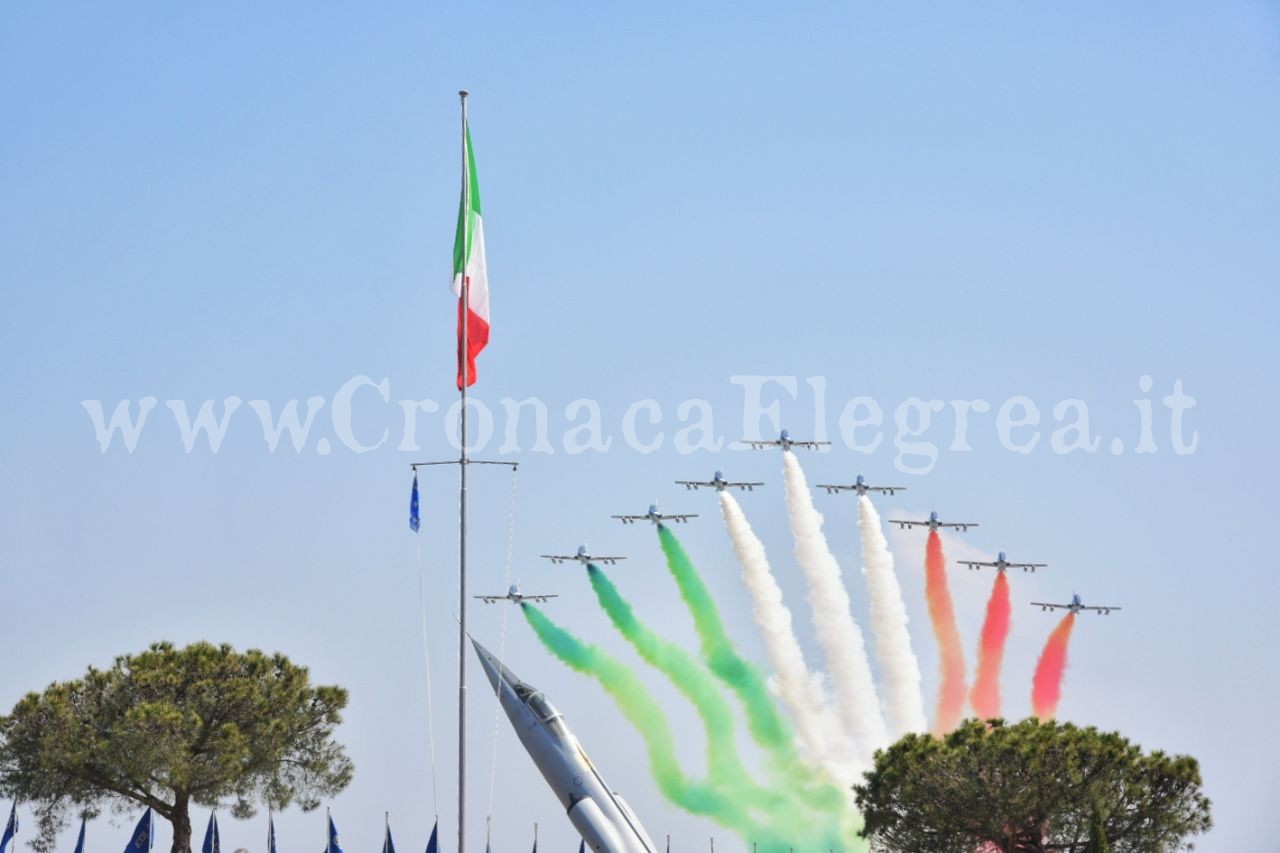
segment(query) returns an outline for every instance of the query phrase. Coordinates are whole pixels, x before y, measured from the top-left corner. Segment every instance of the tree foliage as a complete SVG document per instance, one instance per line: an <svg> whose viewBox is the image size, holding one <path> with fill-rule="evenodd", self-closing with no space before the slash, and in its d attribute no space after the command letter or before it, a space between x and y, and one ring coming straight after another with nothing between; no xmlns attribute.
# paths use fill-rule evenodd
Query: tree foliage
<svg viewBox="0 0 1280 853"><path fill-rule="evenodd" d="M1115 853L1165 853L1192 848L1187 839L1211 828L1210 802L1203 794L1198 764L1192 757L1147 753L1118 734L1032 719L1017 723L969 720L941 740L928 735L910 735L877 754L875 768L854 791L865 820L864 833L882 850L915 853L972 853L978 848L1014 852L1109 850Z"/></svg>
<svg viewBox="0 0 1280 853"><path fill-rule="evenodd" d="M332 735L348 699L345 688L311 685L308 670L284 657L200 642L181 649L159 642L140 654L120 656L108 670L91 669L79 680L51 684L41 693L28 693L0 723L0 791L34 805L40 831L32 846L45 853L71 813L95 815L105 808L123 811L146 805L174 824L174 853L190 850L190 805L229 805L237 817L251 817L259 803L279 809L295 802L306 810L346 787L354 767Z"/></svg>

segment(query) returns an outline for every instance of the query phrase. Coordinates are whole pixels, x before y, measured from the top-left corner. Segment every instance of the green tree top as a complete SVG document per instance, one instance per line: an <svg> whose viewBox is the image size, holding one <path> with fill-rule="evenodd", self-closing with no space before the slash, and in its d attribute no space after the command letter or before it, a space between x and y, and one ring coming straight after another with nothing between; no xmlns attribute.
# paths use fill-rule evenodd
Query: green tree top
<svg viewBox="0 0 1280 853"><path fill-rule="evenodd" d="M28 693L0 723L0 790L34 806L40 829L33 847L47 852L71 812L95 815L104 807L122 810L147 805L174 825L173 853L189 853L191 840L190 805L212 806L229 803L236 817L251 817L259 803L279 810L295 802L307 811L343 789L351 780L353 765L333 736L348 698L342 687L311 685L307 668L293 664L285 656L200 642L178 650L170 643L157 643L141 654L120 656L108 670L90 668L82 679L52 684L41 693Z"/></svg>
<svg viewBox="0 0 1280 853"><path fill-rule="evenodd" d="M1166 853L1191 848L1187 838L1211 828L1210 801L1202 794L1198 763L1191 757L1149 753L1117 734L1032 719L1010 725L1001 720L967 721L941 740L928 735L910 735L877 754L875 768L854 792L865 819L864 833L883 850L916 853L969 853L986 845L1007 853L1049 851L1084 853L1088 845L1117 853Z"/></svg>

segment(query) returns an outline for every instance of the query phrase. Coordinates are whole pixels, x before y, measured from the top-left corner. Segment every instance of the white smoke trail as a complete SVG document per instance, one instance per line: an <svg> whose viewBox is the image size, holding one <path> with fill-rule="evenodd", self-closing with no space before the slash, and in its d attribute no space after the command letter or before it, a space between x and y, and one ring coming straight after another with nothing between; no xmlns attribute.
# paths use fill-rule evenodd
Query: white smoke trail
<svg viewBox="0 0 1280 853"><path fill-rule="evenodd" d="M822 516L814 507L805 476L793 453L786 450L783 454L786 500L790 525L795 543L795 556L810 589L808 600L812 611L812 620L827 658L828 669L842 724L854 742L855 754L867 769L871 766L874 751L888 743L888 736L862 634L850 612L850 599L841 577L841 570L822 532Z"/></svg>
<svg viewBox="0 0 1280 853"><path fill-rule="evenodd" d="M906 607L895 571L893 558L882 530L881 520L870 499L862 494L858 502L863 568L869 595L870 626L874 641L874 650L882 671L884 682L884 702L890 733L895 739L906 734L928 731L919 664L911 645Z"/></svg>
<svg viewBox="0 0 1280 853"><path fill-rule="evenodd" d="M722 515L734 550L742 569L742 579L752 598L754 618L763 635L767 652L775 674L771 684L792 715L803 755L809 763L824 768L839 784L848 785L860 780L858 766L852 751L852 745L827 699L820 678L807 667L801 647L793 629L791 612L783 602L783 594L772 573L763 544L755 534L736 499L725 490L720 495Z"/></svg>

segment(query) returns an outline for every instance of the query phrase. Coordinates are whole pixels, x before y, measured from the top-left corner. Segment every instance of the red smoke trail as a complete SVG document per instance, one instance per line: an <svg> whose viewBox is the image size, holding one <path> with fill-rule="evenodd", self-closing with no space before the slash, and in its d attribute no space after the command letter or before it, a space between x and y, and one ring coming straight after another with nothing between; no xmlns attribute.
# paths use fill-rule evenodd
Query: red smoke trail
<svg viewBox="0 0 1280 853"><path fill-rule="evenodd" d="M973 709L980 719L989 719L999 717L1001 703L999 679L1006 641L1010 629L1011 617L1010 590L1006 573L998 570L987 608L982 628L975 679L970 698Z"/></svg>
<svg viewBox="0 0 1280 853"><path fill-rule="evenodd" d="M936 531L930 531L926 552L926 595L930 617L939 648L939 665L940 681L934 734L941 735L953 730L963 716L966 694L964 656L945 573L946 562L939 535Z"/></svg>
<svg viewBox="0 0 1280 853"><path fill-rule="evenodd" d="M1042 652L1034 674L1032 697L1033 712L1041 720L1051 719L1055 716L1061 696L1062 683L1067 663L1067 652L1069 639L1075 622L1075 613L1068 613L1051 634Z"/></svg>

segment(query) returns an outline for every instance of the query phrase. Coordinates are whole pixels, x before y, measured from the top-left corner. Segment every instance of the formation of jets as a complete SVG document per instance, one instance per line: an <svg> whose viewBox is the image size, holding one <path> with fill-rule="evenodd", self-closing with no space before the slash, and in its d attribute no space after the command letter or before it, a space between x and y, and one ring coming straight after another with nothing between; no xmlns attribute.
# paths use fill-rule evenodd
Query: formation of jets
<svg viewBox="0 0 1280 853"><path fill-rule="evenodd" d="M586 545L580 545L574 554L566 555L559 555L545 554L540 557L550 560L554 564L561 564L575 561L583 565L594 563L613 565L622 560L628 559L624 556L597 556L589 554Z"/></svg>
<svg viewBox="0 0 1280 853"><path fill-rule="evenodd" d="M680 480L674 481L688 490L707 488L720 492L732 489L751 491L765 483L757 481L729 481L721 471L717 470L710 480ZM686 523L699 515L691 513L662 513L656 504L651 504L644 514L623 514L610 516L627 525L647 521L660 526L664 522ZM871 485L862 474L858 474L854 482L849 484L816 484L830 494L853 492L861 497L872 492L891 496L907 487ZM943 522L936 511L931 511L926 520L887 519L903 530L922 527L934 532L943 529L952 529L962 532L981 525L975 522ZM1014 568L1030 573L1048 566L1044 563L1011 562L1004 551L1000 551L994 561L964 560L956 561L971 570L993 568L1002 573ZM831 444L827 441L792 439L787 430L782 430L777 440L745 440L753 449L780 448L786 453L797 447L814 449ZM545 554L541 556L555 564L574 562L584 565L591 563L614 565L627 557L612 555L591 555L584 544L572 554ZM1107 615L1122 608L1113 606L1086 606L1076 593L1069 603L1030 602L1045 612L1063 608L1073 613L1092 611ZM503 601L518 603L525 601L546 602L557 595L527 595L522 593L517 585L512 585L506 595L474 596L488 603Z"/></svg>
<svg viewBox="0 0 1280 853"><path fill-rule="evenodd" d="M696 490L702 488L713 488L718 492L722 492L729 488L735 488L746 491L753 491L756 486L764 486L764 482L732 482L725 479L722 471L716 470L711 481L688 481L682 480L674 481L678 484L685 486L686 490Z"/></svg>
<svg viewBox="0 0 1280 853"><path fill-rule="evenodd" d="M674 521L678 523L686 523L689 519L699 517L695 514L666 514L660 513L656 504L651 504L645 514L639 515L613 515L612 518L619 520L624 524L634 524L641 521L649 521L658 526L665 521Z"/></svg>
<svg viewBox="0 0 1280 853"><path fill-rule="evenodd" d="M854 483L849 485L835 484L817 484L818 487L826 490L827 494L835 494L841 492L854 491L860 496L864 496L870 491L892 496L898 491L905 491L907 487L895 486L874 486L866 483L863 474L858 474Z"/></svg>
<svg viewBox="0 0 1280 853"><path fill-rule="evenodd" d="M804 440L795 440L790 438L788 430L782 429L777 440L749 440L745 439L741 442L750 445L752 449L766 449L772 447L780 447L784 452L796 447L811 449L816 449L822 446L828 446L832 443L828 441Z"/></svg>
<svg viewBox="0 0 1280 853"><path fill-rule="evenodd" d="M965 565L971 570L978 570L984 567L994 567L999 572L1004 572L1011 568L1021 568L1024 572L1029 571L1034 573L1037 568L1044 568L1048 565L1044 563L1024 563L1008 561L1004 551L1000 551L995 561L988 562L980 561L958 560L960 564Z"/></svg>
<svg viewBox="0 0 1280 853"><path fill-rule="evenodd" d="M559 596L555 594L522 594L519 585L511 585L506 595L482 595L473 597L484 601L487 605L501 601L509 601L517 604L526 601L544 603Z"/></svg>
<svg viewBox="0 0 1280 853"><path fill-rule="evenodd" d="M952 528L965 533L969 528L981 526L977 523L971 522L944 522L940 520L936 511L931 511L928 519L923 521L915 520L899 520L889 519L890 523L899 525L899 529L908 529L914 527L927 527L930 532L934 532L942 528Z"/></svg>
<svg viewBox="0 0 1280 853"><path fill-rule="evenodd" d="M1075 614L1085 611L1096 611L1103 615L1108 615L1113 611L1118 611L1123 608L1112 606L1085 606L1079 594L1073 594L1071 602L1067 604L1063 604L1039 602L1030 602L1034 606L1039 606L1043 612L1059 609L1063 609Z"/></svg>

